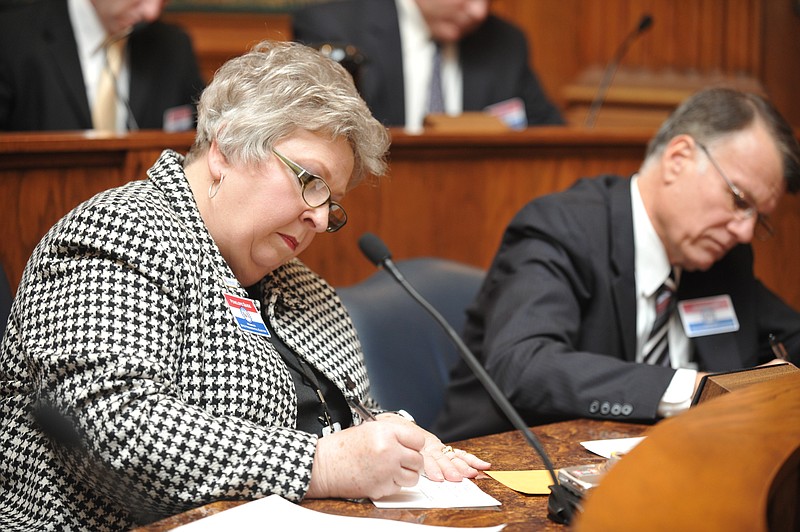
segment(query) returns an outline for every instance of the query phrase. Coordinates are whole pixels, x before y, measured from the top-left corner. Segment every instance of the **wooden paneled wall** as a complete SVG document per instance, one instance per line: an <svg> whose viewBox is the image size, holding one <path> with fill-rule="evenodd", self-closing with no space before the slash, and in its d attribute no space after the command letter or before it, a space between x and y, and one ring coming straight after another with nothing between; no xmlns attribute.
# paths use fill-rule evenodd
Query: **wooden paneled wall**
<svg viewBox="0 0 800 532"><path fill-rule="evenodd" d="M800 16L795 10L791 0L494 0L491 9L522 27L529 37L533 63L551 97L563 107L565 103L563 89L587 69L604 67L613 56L617 48L646 12L653 17L653 26L630 47L622 63L622 69L693 76L751 77L761 82L776 105L792 124L800 126L800 103L796 96L800 83L800 71L797 58L800 54Z"/></svg>
<svg viewBox="0 0 800 532"><path fill-rule="evenodd" d="M25 265L35 246L50 227L75 206L99 192L136 179L144 179L146 170L151 167L163 149L172 148L185 153L193 142L194 133L139 132L121 137L108 136L89 133L0 133L0 260L15 292Z"/></svg>
<svg viewBox="0 0 800 532"><path fill-rule="evenodd" d="M629 50L624 60L628 66L654 69L667 68L683 71L694 69L703 72L719 70L728 74L755 73L759 70L761 57L760 42L762 22L761 8L762 0L694 0L687 2L671 0L606 0L602 2L584 1L578 11L579 25L584 32L580 40L579 59L580 64L605 64L613 54L621 41L637 24L643 14L651 14L654 24ZM597 21L605 21L601 26Z"/></svg>
<svg viewBox="0 0 800 532"><path fill-rule="evenodd" d="M587 70L601 69L607 64L624 38L635 28L643 14L651 14L654 25L630 47L621 65L621 71L648 73L689 77L690 83L698 78L741 77L759 81L784 115L794 124L800 126L800 103L796 96L800 83L800 71L796 62L800 52L800 18L793 8L793 0L492 0L492 10L520 26L528 35L533 65L550 97L564 109L567 103L565 89ZM244 51L262 38L291 39L290 13L238 12L200 13L169 11L163 17L185 27L194 39L204 73L208 79L224 60Z"/></svg>
<svg viewBox="0 0 800 532"><path fill-rule="evenodd" d="M593 130L562 128L537 128L522 132L497 134L428 134L416 137L393 131L390 177L378 186L360 185L344 201L350 222L337 234L321 234L300 258L336 286L349 285L369 276L375 269L359 252L357 241L366 230L384 238L397 260L422 256L444 257L487 268L496 251L502 232L516 211L532 198L569 187L577 178L611 172L629 175L639 167L651 130ZM0 256L15 290L31 250L50 226L75 205L99 191L144 176L144 171L153 163L164 146L186 151L192 141L192 135L140 132L123 137L88 140L81 134L0 135ZM767 242L756 242L756 271L765 283L800 310L800 249L797 245L800 228L800 196L785 197L772 217L777 233Z"/></svg>
<svg viewBox="0 0 800 532"><path fill-rule="evenodd" d="M560 98L561 89L586 68L606 65L624 39L636 26L645 13L653 17L653 26L629 47L622 63L626 68L656 71L668 69L678 72L719 72L730 75L758 75L761 67L762 0L693 0L689 1L659 0L539 0L532 2L524 0L495 0L493 10L525 28L531 41L535 63L553 97Z"/></svg>
<svg viewBox="0 0 800 532"><path fill-rule="evenodd" d="M800 128L800 100L797 95L800 88L800 11L800 3L796 0L767 0L767 8L764 12L764 25L762 50L764 56L760 78L768 90L771 98L784 115L796 128Z"/></svg>
<svg viewBox="0 0 800 532"><path fill-rule="evenodd" d="M166 12L162 17L164 21L176 24L186 29L192 39L202 74L207 81L211 79L217 68L230 58L243 54L255 44L264 39L287 40L292 39L291 19L288 14L271 13L211 12Z"/></svg>

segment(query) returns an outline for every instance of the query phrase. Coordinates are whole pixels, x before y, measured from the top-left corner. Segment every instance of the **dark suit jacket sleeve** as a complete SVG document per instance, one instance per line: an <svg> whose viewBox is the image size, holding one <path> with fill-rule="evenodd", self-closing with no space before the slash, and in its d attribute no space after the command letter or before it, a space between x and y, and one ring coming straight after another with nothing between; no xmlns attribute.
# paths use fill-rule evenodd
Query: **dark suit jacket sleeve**
<svg viewBox="0 0 800 532"><path fill-rule="evenodd" d="M611 266L609 262L609 221L604 200L580 194L571 194L572 201L540 201L532 203L517 216L507 231L500 251L477 303L479 323L484 327L477 348L482 354L485 366L508 397L531 421L540 416L622 418L633 420L655 420L658 404L674 373L671 369L636 364L624 359L619 320L611 292ZM630 301L632 311L625 318L635 320L635 301Z"/></svg>
<svg viewBox="0 0 800 532"><path fill-rule="evenodd" d="M342 30L338 21L339 19L336 12L332 10L333 6L327 5L320 5L294 11L292 15L293 36L296 41L309 45L315 45L323 42L336 41L342 41L348 37ZM326 24L326 21L333 21L333 24ZM347 2L344 7L347 8Z"/></svg>
<svg viewBox="0 0 800 532"><path fill-rule="evenodd" d="M66 0L48 0L40 2L21 2L11 6L0 8L0 130L11 131L91 129L91 115L76 45L69 18Z"/></svg>
<svg viewBox="0 0 800 532"><path fill-rule="evenodd" d="M155 22L132 35L129 42L131 75L130 96L130 105L140 129L160 129L164 127L164 112L172 108L188 105L195 111L196 104L205 85L200 73L197 60L190 37L179 27L159 22Z"/></svg>
<svg viewBox="0 0 800 532"><path fill-rule="evenodd" d="M629 218L629 192L615 205L612 197L630 182L600 178L586 181L564 194L531 202L511 223L478 301L467 339L482 356L486 367L518 408L538 415L656 420L658 404L673 375L673 370L635 363L630 347L636 319L633 268L633 243L630 222L620 223L620 205L628 205L624 218ZM681 299L730 294L741 324L737 332L692 339L700 371L721 371L751 367L772 359L767 338L771 331L786 343L793 361L800 355L800 316L753 276L753 249L745 245L736 247L707 272L686 272L678 292ZM631 287L630 296L620 297L619 284ZM626 257L620 250L630 248ZM624 273L630 264L630 276Z"/></svg>
<svg viewBox="0 0 800 532"><path fill-rule="evenodd" d="M463 100L465 111L480 111L489 105L517 97L524 101L528 125L559 125L564 123L560 111L549 99L540 83L536 74L531 68L528 44L525 34L517 27L495 16L490 16L479 29L464 39L460 46L460 59L462 67L464 89Z"/></svg>
<svg viewBox="0 0 800 532"><path fill-rule="evenodd" d="M773 334L784 343L790 356L790 360L796 364L800 361L800 314L755 278L753 268L754 258L752 248L748 245L740 245L733 249L721 260L706 272L685 272L678 293L680 300L726 294L731 297L739 323L739 328L736 332L695 338L694 343L699 370L716 372L734 370L759 365L775 358L769 343L769 335Z"/></svg>
<svg viewBox="0 0 800 532"><path fill-rule="evenodd" d="M0 130L16 131L92 129L91 115L77 47L69 19L66 0L48 0L43 2L23 3L13 8L0 8L0 117ZM139 129L162 129L164 111L174 107L195 104L204 86L190 38L181 28L156 21L134 32L129 39L130 79L129 103Z"/></svg>
<svg viewBox="0 0 800 532"><path fill-rule="evenodd" d="M780 298L765 287L758 281L757 291L758 291L757 305L760 319L760 341L762 357L767 360L774 358L771 349L768 350L769 341L768 336L772 332L785 346L789 355L789 361L800 368L800 313L788 305ZM763 353L767 354L763 357Z"/></svg>
<svg viewBox="0 0 800 532"><path fill-rule="evenodd" d="M353 44L365 58L358 75L357 86L360 94L369 107L374 117L387 126L402 126L405 122L405 111L402 54L396 6L394 0L355 0L318 4L296 11L293 16L293 28L295 40L314 46L325 42Z"/></svg>

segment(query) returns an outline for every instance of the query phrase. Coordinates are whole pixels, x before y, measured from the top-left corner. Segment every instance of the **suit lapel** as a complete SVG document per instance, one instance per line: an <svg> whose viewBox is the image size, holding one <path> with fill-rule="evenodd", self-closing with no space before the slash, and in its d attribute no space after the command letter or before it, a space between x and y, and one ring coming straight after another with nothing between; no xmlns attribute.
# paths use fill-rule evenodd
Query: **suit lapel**
<svg viewBox="0 0 800 532"><path fill-rule="evenodd" d="M397 11L394 0L370 0L363 3L365 30L365 50L381 51L371 58L365 68L383 71L383 75L370 75L364 76L362 88L365 100L373 102L385 102L386 109L372 109L376 115L385 116L389 123L400 124L405 123L405 104L402 51ZM390 9L393 16L386 15ZM381 84L374 83L381 80Z"/></svg>
<svg viewBox="0 0 800 532"><path fill-rule="evenodd" d="M630 184L629 179L621 179L609 190L610 248L611 286L616 321L619 325L619 333L622 341L624 360L635 361L636 337L636 295L634 265L634 244Z"/></svg>
<svg viewBox="0 0 800 532"><path fill-rule="evenodd" d="M92 127L91 115L77 47L69 19L66 1L42 3L43 33L42 37L52 62L53 71L61 78L62 82L61 88L65 93L74 113L79 117L79 122L83 124L88 128ZM45 87L40 90L53 90L54 88Z"/></svg>
<svg viewBox="0 0 800 532"><path fill-rule="evenodd" d="M496 77L491 70L494 66L494 60L487 61L487 57L482 52L482 48L486 47L486 38L482 36L483 26L474 33L463 39L459 46L459 61L461 68L463 89L462 94L464 110L475 109L481 109L489 98L492 84L497 82Z"/></svg>
<svg viewBox="0 0 800 532"><path fill-rule="evenodd" d="M742 358L739 352L739 348L733 334L724 334L701 337L693 339L697 359L702 361L701 367L706 368L712 371L726 371L740 368Z"/></svg>
<svg viewBox="0 0 800 532"><path fill-rule="evenodd" d="M154 88L159 89L153 85L157 82L158 78L139 71L146 66L146 64L153 53L157 53L157 51L148 49L148 40L141 38L140 32L134 32L130 37L128 42L129 72L129 90L128 99L129 111L137 122L143 114L144 109L150 99L150 95Z"/></svg>

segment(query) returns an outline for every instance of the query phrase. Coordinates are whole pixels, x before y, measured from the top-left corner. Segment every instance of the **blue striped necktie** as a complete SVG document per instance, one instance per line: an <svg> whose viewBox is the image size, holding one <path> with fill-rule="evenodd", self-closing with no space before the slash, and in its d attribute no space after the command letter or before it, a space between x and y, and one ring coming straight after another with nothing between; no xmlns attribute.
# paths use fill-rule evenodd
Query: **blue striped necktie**
<svg viewBox="0 0 800 532"><path fill-rule="evenodd" d="M429 87L428 114L440 114L445 112L441 73L441 46L437 43L435 53L433 59L433 65Z"/></svg>

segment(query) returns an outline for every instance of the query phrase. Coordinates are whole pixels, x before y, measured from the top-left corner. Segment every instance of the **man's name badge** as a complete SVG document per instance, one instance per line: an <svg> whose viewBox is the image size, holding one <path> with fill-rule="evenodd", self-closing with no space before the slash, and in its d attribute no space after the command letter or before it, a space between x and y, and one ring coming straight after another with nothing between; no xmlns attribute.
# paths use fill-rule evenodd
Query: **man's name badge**
<svg viewBox="0 0 800 532"><path fill-rule="evenodd" d="M254 301L250 299L239 297L225 293L224 296L229 310L239 328L243 331L268 337L272 337L271 336Z"/></svg>
<svg viewBox="0 0 800 532"><path fill-rule="evenodd" d="M679 312L686 335L691 338L737 331L740 326L731 299L729 295L716 296L680 301L678 305Z"/></svg>

